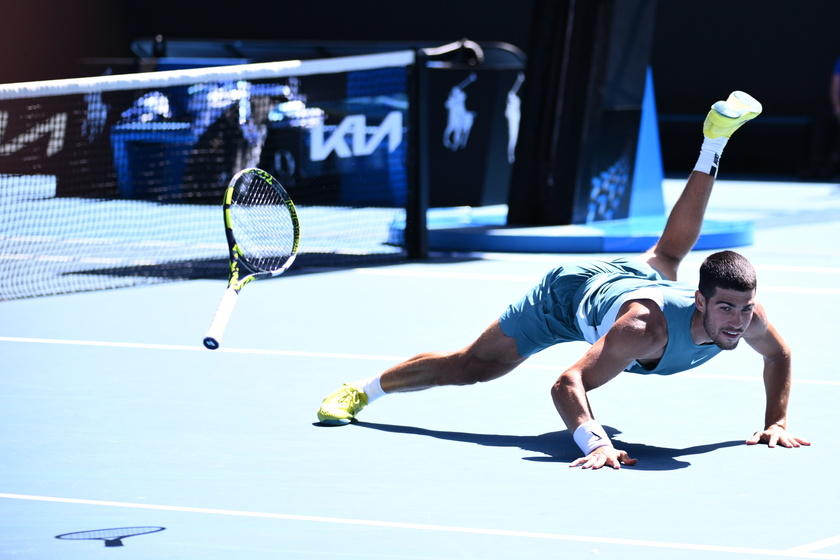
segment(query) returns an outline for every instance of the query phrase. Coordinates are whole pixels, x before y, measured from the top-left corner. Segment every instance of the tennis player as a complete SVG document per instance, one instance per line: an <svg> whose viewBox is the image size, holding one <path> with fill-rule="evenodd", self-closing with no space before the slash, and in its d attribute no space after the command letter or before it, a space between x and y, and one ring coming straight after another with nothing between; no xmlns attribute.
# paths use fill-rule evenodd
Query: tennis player
<svg viewBox="0 0 840 560"><path fill-rule="evenodd" d="M697 367L724 350L734 349L742 339L763 357L766 406L763 428L746 440L746 444L792 447L811 444L787 431L787 411L792 374L790 349L769 321L767 313L756 299L756 274L748 260L733 251L712 253L701 265L698 289L676 282L679 265L698 240L705 211L716 178L720 157L732 133L761 112L761 104L745 92L735 91L726 100L714 103L703 124L704 137L697 163L670 214L660 240L639 257L565 264L552 270L518 302L512 304L469 347L450 353L422 353L374 377L343 385L323 401L317 415L323 424L347 424L367 405L384 395L448 385L465 385L494 380L508 373L534 354L557 343L586 340L592 347L554 383L551 393L556 408L584 455L570 465L596 469L637 463L625 451L615 449L601 425L595 419L586 394L624 372L667 375Z"/></svg>

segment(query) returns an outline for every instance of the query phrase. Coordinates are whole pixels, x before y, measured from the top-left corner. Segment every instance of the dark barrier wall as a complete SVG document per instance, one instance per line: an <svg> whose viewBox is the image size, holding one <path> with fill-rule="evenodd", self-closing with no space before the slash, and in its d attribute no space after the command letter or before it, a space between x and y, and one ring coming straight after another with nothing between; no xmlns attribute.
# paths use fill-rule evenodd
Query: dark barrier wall
<svg viewBox="0 0 840 560"><path fill-rule="evenodd" d="M738 139L728 146L720 177L741 173L753 175L790 176L800 170L809 151L810 121L814 115L828 108L829 79L834 61L840 53L840 2L833 0L804 0L797 2L778 0L660 1L658 7L653 58L665 169L669 174L686 174L696 160L697 124L711 103L734 89L742 89L752 94L764 104L764 115L738 133Z"/></svg>
<svg viewBox="0 0 840 560"><path fill-rule="evenodd" d="M508 223L519 225L579 224L599 220L628 218L646 73L649 61L656 2L652 0L545 0L534 11L528 67L523 93L522 121L509 205ZM610 203L595 206L594 199L603 197Z"/></svg>
<svg viewBox="0 0 840 560"><path fill-rule="evenodd" d="M836 0L670 0L658 2L652 56L666 172L685 174L693 164L697 142L696 123L711 102L737 88L751 92L765 104L765 115L727 149L727 162L721 173L793 173L806 147L808 118L825 105L832 62L840 52L840 35L835 31L840 18L840 3ZM445 42L466 37L478 41L506 41L527 50L534 0L434 0L391 2L379 0L316 0L301 3L282 0L204 1L184 0L31 0L19 2L3 1L0 40L0 83L86 75L77 62L82 58L130 57L130 40L162 33L173 37L296 40L438 40Z"/></svg>

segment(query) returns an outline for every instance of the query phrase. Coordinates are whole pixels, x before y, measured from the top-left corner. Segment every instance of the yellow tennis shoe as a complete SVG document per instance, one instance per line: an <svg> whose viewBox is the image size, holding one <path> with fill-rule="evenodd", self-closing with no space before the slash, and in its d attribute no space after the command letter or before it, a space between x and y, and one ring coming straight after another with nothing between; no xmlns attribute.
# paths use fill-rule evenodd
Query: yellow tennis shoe
<svg viewBox="0 0 840 560"><path fill-rule="evenodd" d="M733 133L744 124L756 117L762 112L762 104L745 92L736 91L731 93L726 101L719 101L713 104L705 120L703 130L705 136L712 139L722 137L730 138Z"/></svg>
<svg viewBox="0 0 840 560"><path fill-rule="evenodd" d="M341 425L349 423L368 403L367 395L357 387L347 384L343 384L342 387L329 395L324 399L318 411L318 418L321 423L333 425Z"/></svg>

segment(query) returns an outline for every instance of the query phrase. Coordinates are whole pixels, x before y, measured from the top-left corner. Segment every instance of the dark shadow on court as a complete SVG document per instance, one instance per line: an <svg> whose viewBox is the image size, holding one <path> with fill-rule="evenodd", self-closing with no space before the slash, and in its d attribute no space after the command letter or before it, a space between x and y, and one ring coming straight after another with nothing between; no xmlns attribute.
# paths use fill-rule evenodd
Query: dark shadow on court
<svg viewBox="0 0 840 560"><path fill-rule="evenodd" d="M387 432L430 437L443 440L469 443L491 447L502 447L519 448L525 451L541 453L536 457L522 457L526 461L569 463L580 457L581 453L569 432L565 430L533 436L486 434L433 430L415 427L365 422L354 420L351 424L358 427ZM606 425L605 429L617 448L625 450L633 458L638 459L638 463L630 468L635 470L654 471L676 470L688 467L692 463L678 459L688 456L705 454L721 449L745 445L742 440L712 443L679 449L638 443L629 443L615 437L622 432Z"/></svg>
<svg viewBox="0 0 840 560"><path fill-rule="evenodd" d="M407 257L398 253L389 253L362 255L343 255L331 253L302 253L297 256L294 265L282 276L319 273L357 268L393 266L414 262L420 262L424 264L449 264L476 261L481 258L461 255L438 254L422 260L409 261ZM227 279L230 271L229 261L225 259L188 259L142 265L85 269L62 273L66 275L93 275L142 278L147 277L175 280L210 279Z"/></svg>
<svg viewBox="0 0 840 560"><path fill-rule="evenodd" d="M145 526L143 527L129 527L102 529L72 532L55 536L56 539L65 540L103 540L106 547L120 547L124 546L123 539L164 531L165 527L152 526L152 527Z"/></svg>

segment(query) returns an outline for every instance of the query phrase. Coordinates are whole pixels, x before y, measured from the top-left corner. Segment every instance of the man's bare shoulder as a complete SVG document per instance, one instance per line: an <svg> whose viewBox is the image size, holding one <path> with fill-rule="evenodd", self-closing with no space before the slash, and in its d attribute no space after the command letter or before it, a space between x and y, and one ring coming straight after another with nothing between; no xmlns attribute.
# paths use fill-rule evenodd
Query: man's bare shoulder
<svg viewBox="0 0 840 560"><path fill-rule="evenodd" d="M749 324L745 331L745 338L764 336L770 325L766 310L757 300L753 308L753 313Z"/></svg>
<svg viewBox="0 0 840 560"><path fill-rule="evenodd" d="M633 350L633 358L641 360L660 358L668 341L668 326L666 317L657 303L647 299L626 301L621 307L615 322L609 332L610 337L614 342Z"/></svg>

